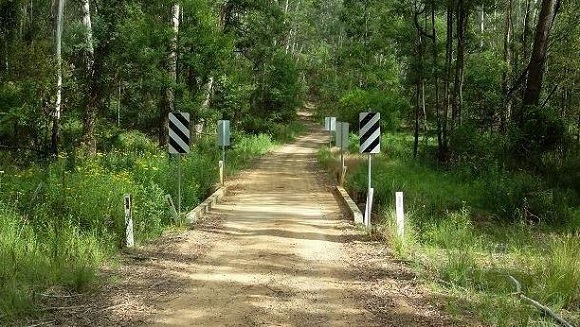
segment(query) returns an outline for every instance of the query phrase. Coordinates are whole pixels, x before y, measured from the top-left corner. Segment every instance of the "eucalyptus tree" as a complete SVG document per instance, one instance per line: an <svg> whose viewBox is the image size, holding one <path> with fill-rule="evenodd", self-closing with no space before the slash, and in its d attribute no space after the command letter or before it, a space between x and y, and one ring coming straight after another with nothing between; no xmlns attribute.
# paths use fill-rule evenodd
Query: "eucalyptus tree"
<svg viewBox="0 0 580 327"><path fill-rule="evenodd" d="M93 34L90 4L90 0L81 0L82 24L85 30L84 62L85 66L86 95L85 106L85 110L83 122L83 140L88 150L89 154L95 154L97 149L97 142L95 133L95 129L97 114L98 99L99 95L96 89L98 87L94 78L95 71L94 70L95 54L93 40Z"/></svg>
<svg viewBox="0 0 580 327"><path fill-rule="evenodd" d="M58 5L56 29L56 56L57 76L56 99L55 107L52 120L52 127L51 146L53 154L58 154L58 147L60 132L60 123L62 112L62 86L63 82L62 71L62 39L64 19L64 14L65 0L58 0Z"/></svg>
<svg viewBox="0 0 580 327"><path fill-rule="evenodd" d="M523 106L539 104L540 97L547 56L550 35L555 18L560 6L560 0L542 0L540 12L538 18L531 58L527 69L528 71L523 99Z"/></svg>

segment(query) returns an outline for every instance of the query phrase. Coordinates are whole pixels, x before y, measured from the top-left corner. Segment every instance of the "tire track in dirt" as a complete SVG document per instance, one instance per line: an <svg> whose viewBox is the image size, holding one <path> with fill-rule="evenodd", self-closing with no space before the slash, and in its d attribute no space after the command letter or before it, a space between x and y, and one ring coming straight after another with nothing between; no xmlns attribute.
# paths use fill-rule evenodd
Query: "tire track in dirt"
<svg viewBox="0 0 580 327"><path fill-rule="evenodd" d="M147 320L147 326L419 326L447 326L456 324L441 315L437 309L425 303L422 294L413 299L402 292L377 292L374 288L387 279L396 289L400 283L390 277L399 275L402 267L395 265L389 268L364 265L364 270L354 261L361 251L377 251L376 247L360 242L362 235L343 219L340 207L328 184L317 169L315 155L318 148L327 141L327 134L311 125L311 131L293 143L282 147L261 159L255 169L242 173L230 185L230 193L213 209L209 219L220 218L224 223L218 228L204 228L204 232L215 233L219 240L205 256L183 268L179 275L188 282L181 295L160 305L161 309Z"/></svg>
<svg viewBox="0 0 580 327"><path fill-rule="evenodd" d="M241 173L229 183L229 193L210 215L187 231L169 233L157 240L121 256L119 266L103 268L102 275L108 280L100 291L52 303L55 311L42 317L35 325L54 326L320 326L463 326L476 324L456 321L441 313L441 307L446 304L445 296L432 294L423 289L414 274L391 257L383 243L368 241L362 232L344 219L344 209L332 192L333 187L328 175L318 167L315 156L317 149L327 142L327 134L309 123L310 131L293 143L282 147L258 160L255 168Z"/></svg>
<svg viewBox="0 0 580 327"><path fill-rule="evenodd" d="M326 140L323 131L313 131L292 144L284 146L260 160L256 168L240 175L231 185L229 195L212 210L212 214L224 220L222 226L212 231L225 237L209 251L205 257L189 265L181 276L189 278L189 284L182 295L162 305L162 312L148 319L151 326L380 326L372 313L364 309L354 296L349 284L354 276L345 265L345 253L343 249L344 229L349 225L342 219L341 210L334 196L322 182L314 169L316 149Z"/></svg>

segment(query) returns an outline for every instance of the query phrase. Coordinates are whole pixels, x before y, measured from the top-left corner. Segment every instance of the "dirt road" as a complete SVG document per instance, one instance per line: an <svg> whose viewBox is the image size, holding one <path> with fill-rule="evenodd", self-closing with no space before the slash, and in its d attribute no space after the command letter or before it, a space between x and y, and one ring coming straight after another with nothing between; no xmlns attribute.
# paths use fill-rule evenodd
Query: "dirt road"
<svg viewBox="0 0 580 327"><path fill-rule="evenodd" d="M258 161L255 168L242 173L229 183L228 196L207 216L190 230L171 233L154 242L121 257L121 265L104 269L103 275L109 282L98 294L72 298L54 306L56 311L41 325L58 326L319 326L448 326L465 325L442 314L440 309L446 302L443 296L430 294L423 289L414 274L391 257L384 243L370 241L345 218L338 200L333 194L331 181L317 166L315 156L317 149L328 140L328 135L315 125L309 125L312 130L292 144L281 147Z"/></svg>
<svg viewBox="0 0 580 327"><path fill-rule="evenodd" d="M226 235L204 258L184 268L190 283L185 294L165 304L163 313L150 318L151 326L377 326L372 315L354 297L357 285L353 280L352 272L347 269L343 247L345 222L341 220L341 211L337 201L314 172L316 150L325 139L323 132L314 132L298 139L294 144L285 146L260 161L256 169L240 176L231 188L230 195L212 212L224 219L223 225L214 231Z"/></svg>
<svg viewBox="0 0 580 327"><path fill-rule="evenodd" d="M147 326L384 326L386 317L368 308L370 302L382 302L365 295L369 290L362 279L361 269L352 268L352 256L344 245L362 236L343 217L337 198L331 193L330 185L317 173L315 155L317 150L327 139L327 134L320 130L313 130L292 144L284 146L261 160L256 168L241 175L231 183L229 194L212 212L213 218L223 222L217 227L204 227L205 232L219 235L219 239L203 257L180 267L179 276L187 284L177 297L160 305L160 310L146 321ZM391 297L386 302L396 310L386 315L392 325L408 326L422 322L429 315L402 304Z"/></svg>

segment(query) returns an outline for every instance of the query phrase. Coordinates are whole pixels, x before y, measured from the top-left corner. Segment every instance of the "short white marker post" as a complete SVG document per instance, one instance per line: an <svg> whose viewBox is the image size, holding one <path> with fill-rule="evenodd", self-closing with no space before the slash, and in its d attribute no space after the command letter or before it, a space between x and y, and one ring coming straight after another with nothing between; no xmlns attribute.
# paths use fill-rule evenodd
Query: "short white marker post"
<svg viewBox="0 0 580 327"><path fill-rule="evenodd" d="M217 127L218 137L217 143L222 149L222 157L220 169L220 183L223 185L225 165L226 161L226 155L225 150L226 146L231 146L231 141L230 120L219 120L218 123L218 129Z"/></svg>
<svg viewBox="0 0 580 327"><path fill-rule="evenodd" d="M130 194L125 194L124 199L125 221L125 236L126 240L125 244L127 248L132 248L134 245L133 221L132 218L132 199Z"/></svg>
<svg viewBox="0 0 580 327"><path fill-rule="evenodd" d="M404 236L404 213L403 196L403 192L396 192L396 215L397 233L400 239Z"/></svg>
<svg viewBox="0 0 580 327"><path fill-rule="evenodd" d="M4 173L4 171L2 170L0 170L0 192L2 188L2 183L1 185L2 180L2 176Z"/></svg>
<svg viewBox="0 0 580 327"><path fill-rule="evenodd" d="M220 185L224 186L224 162L225 161L221 160L219 162L219 175Z"/></svg>
<svg viewBox="0 0 580 327"><path fill-rule="evenodd" d="M374 193L374 188L369 188L368 190L366 206L365 207L365 218L364 223L365 221L365 226L369 229L371 229L371 218L372 208Z"/></svg>

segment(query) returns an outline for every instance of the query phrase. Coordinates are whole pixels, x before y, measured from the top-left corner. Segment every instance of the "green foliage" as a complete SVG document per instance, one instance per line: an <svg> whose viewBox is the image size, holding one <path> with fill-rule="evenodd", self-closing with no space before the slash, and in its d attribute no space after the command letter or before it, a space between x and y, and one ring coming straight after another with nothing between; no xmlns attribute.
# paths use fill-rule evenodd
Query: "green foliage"
<svg viewBox="0 0 580 327"><path fill-rule="evenodd" d="M229 157L233 159L230 163L229 169L234 170L246 168L245 167L256 157L264 154L271 150L273 143L272 136L264 134L257 135L245 135L238 137Z"/></svg>
<svg viewBox="0 0 580 327"><path fill-rule="evenodd" d="M567 307L572 309L580 307L580 266L580 262L577 257L580 250L580 243L577 235L568 234L561 237L553 238L548 242L548 249L545 255L545 260L539 260L533 263L534 275L536 282L533 286L532 291L535 297L543 300L544 302L553 303L558 307Z"/></svg>
<svg viewBox="0 0 580 327"><path fill-rule="evenodd" d="M466 68L464 102L468 107L467 111L472 113L473 117L478 117L473 121L483 128L490 128L496 124L497 109L503 106L503 96L500 91L500 87L502 78L502 74L506 69L505 65L497 52L488 50L483 52L474 54L467 57Z"/></svg>
<svg viewBox="0 0 580 327"><path fill-rule="evenodd" d="M559 115L557 111L552 108L529 107L524 110L521 124L512 130L513 151L519 159L525 158L527 162L531 158L540 158L545 153L554 151L558 147L564 143L566 132L566 127ZM537 161L530 164L539 166L540 162Z"/></svg>
<svg viewBox="0 0 580 327"><path fill-rule="evenodd" d="M474 228L472 224L469 210L465 208L460 209L462 210L450 212L445 218L426 227L422 237L427 244L431 244L445 249L462 248L473 246L475 237Z"/></svg>
<svg viewBox="0 0 580 327"><path fill-rule="evenodd" d="M0 268L0 322L8 322L26 315L33 315L40 302L36 294L58 287L75 292L84 292L96 284L97 271L102 262L107 259L124 243L124 221L123 194L131 194L133 199L133 215L135 235L138 244L160 235L171 223L164 196L171 193L176 203L177 157L171 157L156 147L153 142L140 132L130 131L110 138L110 152L98 154L94 157L77 156L72 152L45 166L33 165L26 169L5 166L0 188ZM215 144L215 138L200 139L192 148L191 153L181 158L183 188L182 197L182 211L188 211L201 202L214 188L217 182L218 162L222 154ZM227 172L232 173L249 165L256 157L270 151L275 142L269 134L251 135L235 133L232 149L227 151ZM276 134L287 139L304 128L294 123Z"/></svg>
<svg viewBox="0 0 580 327"><path fill-rule="evenodd" d="M477 182L481 184L483 191L479 200L481 208L487 208L498 218L509 221L528 221L538 223L546 223L556 225L563 225L574 221L574 205L578 200L577 195L571 190L548 185L542 179L525 172L507 174L507 173L491 171Z"/></svg>
<svg viewBox="0 0 580 327"><path fill-rule="evenodd" d="M373 163L373 186L375 190L375 199L383 220L376 228L384 234L394 252L403 259L413 261L427 278L435 278L439 287L443 287L450 296L446 308L457 313L468 310L484 321L503 326L538 324L543 320L537 311L524 305L513 296L514 287L506 275L512 275L521 282L527 295L556 310L564 309L565 317L574 323L580 321L578 314L580 269L577 252L580 242L578 232L578 199L572 190L551 185L544 179L525 171L515 172L503 170L497 166L473 164L479 169L473 173L462 169L447 170L413 160L408 149L413 140L405 134L383 135L382 143L385 156L375 156ZM462 156L485 159L484 152L476 148L488 148L487 136L465 137L471 133L457 130L457 139L472 145L463 145ZM394 193L402 190L405 195L406 234L402 240L396 234L394 207ZM366 165L361 165L347 178L347 188L355 197L366 192ZM327 150L321 149L317 159L330 168L337 159Z"/></svg>
<svg viewBox="0 0 580 327"><path fill-rule="evenodd" d="M142 154L158 154L159 150L158 146L153 142L145 135L137 131L128 131L117 135L113 142L112 147L117 150L122 152Z"/></svg>
<svg viewBox="0 0 580 327"><path fill-rule="evenodd" d="M257 110L258 116L253 117L249 116L250 123L243 121L242 124L248 126L253 131L262 131L272 122L280 123L293 121L296 117L296 109L302 102L302 90L296 65L290 56L280 51L273 54L265 66L258 84L252 96L252 102Z"/></svg>
<svg viewBox="0 0 580 327"><path fill-rule="evenodd" d="M381 113L381 123L384 129L392 131L396 130L400 124L400 116L403 111L409 107L409 105L404 97L401 97L396 91L384 91L374 90L370 91L359 89L353 89L344 93L340 100L340 104L338 118L342 121L348 122L353 126L358 126L359 117L359 113L365 111L372 111Z"/></svg>
<svg viewBox="0 0 580 327"><path fill-rule="evenodd" d="M397 256L405 260L411 260L416 254L419 243L419 237L416 231L413 214L405 213L404 233L402 237L398 234L398 227L396 223L396 211L391 207L381 207L382 215L381 213L382 220L377 228L381 234L385 235L385 238L391 248Z"/></svg>
<svg viewBox="0 0 580 327"><path fill-rule="evenodd" d="M327 169L329 168L331 164L334 160L333 154L332 153L328 147L321 147L317 153L317 160L321 165Z"/></svg>
<svg viewBox="0 0 580 327"><path fill-rule="evenodd" d="M0 267L0 320L9 321L19 316L25 315L32 316L38 314L30 304L37 300L36 295L55 285L62 285L75 292L83 292L94 282L98 267L109 249L94 235L82 231L71 221L62 221L44 222L41 226L37 226L27 221L2 201L0 203L0 259L3 264Z"/></svg>
<svg viewBox="0 0 580 327"><path fill-rule="evenodd" d="M489 172L501 168L501 160L506 157L508 145L508 141L504 136L485 132L471 124L463 124L454 130L450 138L450 146L453 152L453 162L456 166L456 170L462 170L472 176L478 176Z"/></svg>

